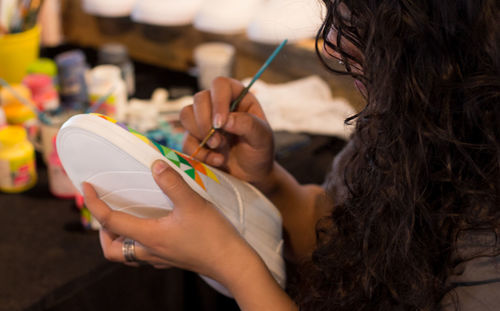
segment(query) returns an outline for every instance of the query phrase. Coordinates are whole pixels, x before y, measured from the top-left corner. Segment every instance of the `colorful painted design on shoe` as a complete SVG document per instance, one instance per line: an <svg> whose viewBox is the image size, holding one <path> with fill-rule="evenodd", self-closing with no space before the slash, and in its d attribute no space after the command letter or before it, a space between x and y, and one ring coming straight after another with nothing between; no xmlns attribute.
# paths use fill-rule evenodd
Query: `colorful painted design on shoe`
<svg viewBox="0 0 500 311"><path fill-rule="evenodd" d="M145 136L110 117L96 113L91 113L91 114L113 123L128 131L159 152L172 163L178 167L206 191L206 188L200 175L201 174L218 183L220 183L216 175L204 164L181 153L160 144L149 139Z"/></svg>

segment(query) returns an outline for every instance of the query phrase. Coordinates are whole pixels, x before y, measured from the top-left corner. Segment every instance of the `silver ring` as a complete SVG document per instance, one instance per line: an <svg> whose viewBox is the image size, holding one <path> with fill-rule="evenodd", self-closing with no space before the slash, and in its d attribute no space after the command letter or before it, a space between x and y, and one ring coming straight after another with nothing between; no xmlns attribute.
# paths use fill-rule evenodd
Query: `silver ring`
<svg viewBox="0 0 500 311"><path fill-rule="evenodd" d="M127 239L124 239L122 246L122 251L126 262L137 262L137 259L135 253L135 240L130 239L126 238Z"/></svg>
<svg viewBox="0 0 500 311"><path fill-rule="evenodd" d="M338 64L340 65L344 65L344 62L342 60L338 60Z"/></svg>

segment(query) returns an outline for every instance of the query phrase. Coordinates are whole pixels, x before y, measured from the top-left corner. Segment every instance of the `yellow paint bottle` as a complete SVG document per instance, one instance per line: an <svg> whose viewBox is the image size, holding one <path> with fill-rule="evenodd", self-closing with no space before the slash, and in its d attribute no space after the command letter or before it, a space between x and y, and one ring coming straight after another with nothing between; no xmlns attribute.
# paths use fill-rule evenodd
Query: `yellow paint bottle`
<svg viewBox="0 0 500 311"><path fill-rule="evenodd" d="M35 161L35 153L33 145L28 140L26 130L21 126L5 126L0 129L0 191L11 193L18 193L29 189L35 185L37 179Z"/></svg>

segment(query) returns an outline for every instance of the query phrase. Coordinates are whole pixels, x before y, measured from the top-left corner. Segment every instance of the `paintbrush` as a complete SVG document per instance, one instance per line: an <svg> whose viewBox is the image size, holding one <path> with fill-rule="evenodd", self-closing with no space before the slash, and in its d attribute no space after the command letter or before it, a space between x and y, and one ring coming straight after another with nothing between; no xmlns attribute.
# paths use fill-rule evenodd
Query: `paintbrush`
<svg viewBox="0 0 500 311"><path fill-rule="evenodd" d="M113 85L106 94L105 94L98 98L96 102L85 111L85 113L93 113L97 111L108 99L112 95L115 90L117 86L115 85Z"/></svg>
<svg viewBox="0 0 500 311"><path fill-rule="evenodd" d="M260 77L283 47L287 43L287 39L285 39L273 52L252 79L248 85L242 91L236 99L231 103L229 111L231 112L235 111L238 105L248 92L251 87ZM198 146L196 150L192 153L191 157L194 158L213 135L216 130L213 126L207 135L201 142Z"/></svg>
<svg viewBox="0 0 500 311"><path fill-rule="evenodd" d="M43 0L32 0L34 1L29 1L28 4L26 15L23 22L23 32L32 28L36 25L41 8L43 4Z"/></svg>

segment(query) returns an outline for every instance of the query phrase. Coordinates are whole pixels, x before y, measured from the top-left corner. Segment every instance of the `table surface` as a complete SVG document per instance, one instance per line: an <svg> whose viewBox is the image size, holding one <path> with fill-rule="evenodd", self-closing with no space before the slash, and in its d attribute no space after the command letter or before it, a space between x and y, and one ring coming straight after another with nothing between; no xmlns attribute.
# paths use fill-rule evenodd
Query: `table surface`
<svg viewBox="0 0 500 311"><path fill-rule="evenodd" d="M90 310L94 311L105 310L238 310L235 302L215 292L195 274L177 269L157 270L150 267L131 268L123 265L107 262L102 256L97 232L83 230L79 220L79 213L73 201L56 198L50 194L46 170L39 155L37 155L39 181L34 188L21 194L0 194L0 311L35 310ZM333 156L345 145L344 141L331 137L276 133L278 161L303 183L321 183L331 163ZM168 79L160 70L156 80L151 81L153 71L146 66L137 76L139 93L150 94L155 87L167 85L195 85L196 81L176 73ZM187 80L182 82L175 75Z"/></svg>

